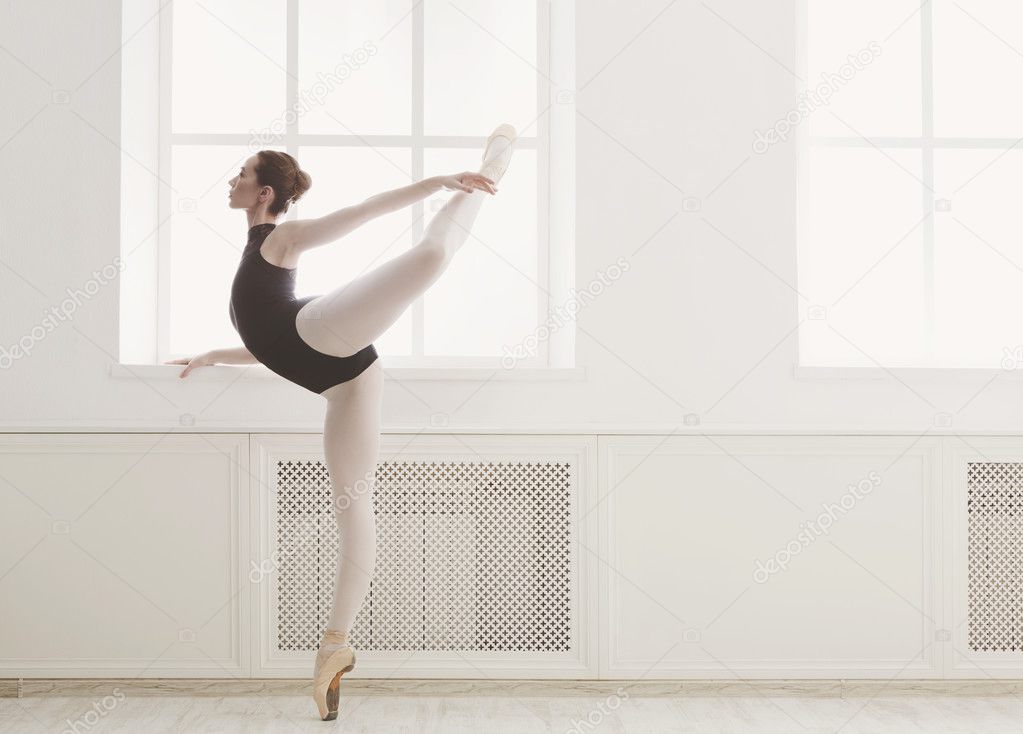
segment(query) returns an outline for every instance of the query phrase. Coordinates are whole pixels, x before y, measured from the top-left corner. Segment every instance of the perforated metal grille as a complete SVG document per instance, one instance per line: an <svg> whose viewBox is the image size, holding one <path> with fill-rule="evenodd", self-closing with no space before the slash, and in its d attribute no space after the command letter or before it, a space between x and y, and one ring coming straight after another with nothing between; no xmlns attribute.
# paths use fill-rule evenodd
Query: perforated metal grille
<svg viewBox="0 0 1023 734"><path fill-rule="evenodd" d="M968 633L970 649L977 651L1020 651L1023 647L1023 600L1021 596L1023 573L1023 542L1021 504L1023 489L1023 463L1008 463L979 462L968 464Z"/></svg>
<svg viewBox="0 0 1023 734"><path fill-rule="evenodd" d="M572 464L553 462L440 462L382 462L377 466L374 499L377 527L377 564L370 590L351 631L352 645L361 650L568 651L571 639L571 556ZM287 460L276 465L278 649L284 651L315 651L330 614L339 537L332 512L329 476L323 462Z"/></svg>

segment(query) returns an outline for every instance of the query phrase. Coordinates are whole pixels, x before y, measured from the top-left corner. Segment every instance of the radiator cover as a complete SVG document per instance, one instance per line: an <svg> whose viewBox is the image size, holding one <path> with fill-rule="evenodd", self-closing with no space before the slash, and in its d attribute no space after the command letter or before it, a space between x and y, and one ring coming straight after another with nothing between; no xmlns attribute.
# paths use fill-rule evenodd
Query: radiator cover
<svg viewBox="0 0 1023 734"><path fill-rule="evenodd" d="M397 651L423 650L568 652L572 634L572 463L542 460L530 461L420 461L382 462L377 466L374 499L377 528L377 563L371 588L351 630L352 645L360 650ZM280 651L315 651L330 613L339 539L332 509L329 475L321 460L276 459L273 466L276 481L277 611L276 647Z"/></svg>
<svg viewBox="0 0 1023 734"><path fill-rule="evenodd" d="M1021 498L1023 494L1023 463L983 462L969 462L967 476L968 557L968 642L971 650L990 652L1018 652L1023 650L1023 556Z"/></svg>

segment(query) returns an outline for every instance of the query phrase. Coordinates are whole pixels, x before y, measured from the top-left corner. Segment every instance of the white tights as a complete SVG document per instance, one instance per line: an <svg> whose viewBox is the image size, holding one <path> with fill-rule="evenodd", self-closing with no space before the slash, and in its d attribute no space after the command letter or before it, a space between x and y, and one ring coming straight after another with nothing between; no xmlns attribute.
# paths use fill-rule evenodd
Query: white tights
<svg viewBox="0 0 1023 734"><path fill-rule="evenodd" d="M381 412L381 399L383 388L383 372L379 358L359 376L325 391L328 395L323 437L325 462L331 480L334 512L339 532L339 554L335 578L333 608L327 629L349 632L370 587L376 558L376 534L373 491L380 444Z"/></svg>
<svg viewBox="0 0 1023 734"><path fill-rule="evenodd" d="M376 560L376 531L373 498L373 483L379 452L383 374L379 358L358 377L322 392L327 401L324 431L324 454L333 489L334 505L340 540L333 606L328 629L349 632L368 592ZM420 244L339 288L308 303L295 321L301 338L316 350L337 356L350 356L378 338L439 278L456 252L466 241L485 197L492 194L478 190L455 193L430 222ZM480 172L498 183L513 152L505 138L497 138L486 152Z"/></svg>

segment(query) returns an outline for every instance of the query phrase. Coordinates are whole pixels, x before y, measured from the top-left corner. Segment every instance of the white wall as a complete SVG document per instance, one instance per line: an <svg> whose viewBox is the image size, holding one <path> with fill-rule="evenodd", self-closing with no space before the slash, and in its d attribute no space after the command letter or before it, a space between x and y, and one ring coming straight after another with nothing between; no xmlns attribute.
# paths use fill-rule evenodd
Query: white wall
<svg viewBox="0 0 1023 734"><path fill-rule="evenodd" d="M578 363L586 367L586 381L526 382L390 382L385 396L384 427L428 425L430 413L448 413L448 427L675 426L687 412L700 415L701 430L742 426L785 426L928 429L939 411L953 414L953 429L1012 429L1014 382L984 379L908 384L890 376L865 382L795 380L797 303L795 292L795 151L792 143L774 146L765 156L752 154L753 134L786 114L797 92L796 81L782 66L796 63L794 1L763 3L717 0L702 2L578 2L577 289L621 255L632 263L627 275L579 314ZM0 345L7 350L42 323L43 314L119 253L119 152L120 4L113 0L79 3L43 1L4 4L0 21L4 105L0 111L0 290L4 295ZM293 385L259 381L179 380L174 369L168 377L112 378L108 369L117 356L118 296L116 286L103 288L74 312L73 319L34 343L31 355L0 370L0 428L79 428L183 425L179 416L195 415L195 430L298 426L315 429L321 419L323 400ZM680 212L683 195L702 198L700 212ZM69 90L69 104L50 104L53 90Z"/></svg>

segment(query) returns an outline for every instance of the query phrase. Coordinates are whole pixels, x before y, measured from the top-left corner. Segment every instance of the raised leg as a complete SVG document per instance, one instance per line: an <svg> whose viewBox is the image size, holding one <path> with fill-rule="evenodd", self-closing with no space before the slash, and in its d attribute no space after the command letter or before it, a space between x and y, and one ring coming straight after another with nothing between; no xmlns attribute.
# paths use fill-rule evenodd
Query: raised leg
<svg viewBox="0 0 1023 734"><path fill-rule="evenodd" d="M465 243L485 197L491 195L477 190L470 193L456 192L430 222L420 243L398 256L342 286L307 303L296 316L296 328L301 338L317 351L340 357L353 355L380 337L442 274L458 249ZM486 151L479 171L496 182L502 177L514 149L507 137L495 137Z"/></svg>

